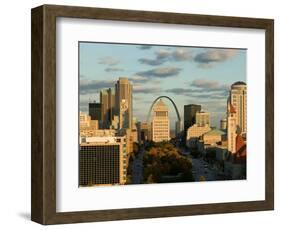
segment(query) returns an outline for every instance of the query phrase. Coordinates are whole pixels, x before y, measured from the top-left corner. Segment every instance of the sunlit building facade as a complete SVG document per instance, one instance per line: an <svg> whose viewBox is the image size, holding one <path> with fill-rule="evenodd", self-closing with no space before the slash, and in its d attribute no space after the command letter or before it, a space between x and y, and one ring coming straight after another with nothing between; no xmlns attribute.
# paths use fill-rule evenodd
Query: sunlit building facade
<svg viewBox="0 0 281 230"><path fill-rule="evenodd" d="M246 83L239 81L240 82L235 82L235 83L231 85L230 93L229 97L229 101L234 108L235 108L236 114L236 118L237 128L239 128L239 132L241 132L241 134L246 134L247 128L247 87Z"/></svg>
<svg viewBox="0 0 281 230"><path fill-rule="evenodd" d="M170 139L170 126L169 119L168 108L166 104L160 99L154 106L153 109L152 132L152 139L154 142L169 141Z"/></svg>
<svg viewBox="0 0 281 230"><path fill-rule="evenodd" d="M133 117L132 110L133 112L132 93L132 85L129 81L128 78L119 78L119 79L115 85L115 105L117 114L119 118L119 129L131 129L133 121L132 122Z"/></svg>

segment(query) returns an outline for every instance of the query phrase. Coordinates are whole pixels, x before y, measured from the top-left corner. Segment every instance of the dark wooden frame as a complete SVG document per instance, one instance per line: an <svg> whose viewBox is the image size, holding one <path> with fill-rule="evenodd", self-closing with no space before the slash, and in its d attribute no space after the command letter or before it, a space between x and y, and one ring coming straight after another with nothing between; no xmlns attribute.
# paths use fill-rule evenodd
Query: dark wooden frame
<svg viewBox="0 0 281 230"><path fill-rule="evenodd" d="M137 11L81 7L48 5L45 5L32 9L32 130L32 154L31 161L32 165L31 208L31 220L43 224L53 224L131 219L164 217L205 214L225 213L249 211L274 210L274 76L273 72L274 66L274 21L270 19L264 19L200 15L172 13ZM56 21L56 17L64 17L96 19L130 21L137 22L184 24L194 25L230 27L264 29L266 38L266 52L265 59L266 69L265 73L266 81L266 139L266 157L265 166L266 172L265 201L259 201L190 205L158 207L94 211L65 212L61 213L56 212Z"/></svg>

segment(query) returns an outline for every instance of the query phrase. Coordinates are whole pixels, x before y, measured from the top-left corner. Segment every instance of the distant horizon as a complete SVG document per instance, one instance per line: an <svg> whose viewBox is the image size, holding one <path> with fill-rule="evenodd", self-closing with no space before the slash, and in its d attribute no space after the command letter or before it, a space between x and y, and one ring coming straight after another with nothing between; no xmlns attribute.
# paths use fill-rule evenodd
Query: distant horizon
<svg viewBox="0 0 281 230"><path fill-rule="evenodd" d="M242 81L246 83L246 49L193 47L149 45L99 43L79 42L79 71L80 93L79 110L88 113L88 103L94 101L99 102L99 92L104 89L113 88L116 81L121 77L127 77L133 86L133 116L139 121L145 121L150 107L153 101L159 96L165 95L170 97L174 101L178 108L183 122L183 106L189 104L197 104L202 105L202 110L210 112L211 126L218 128L220 120L226 117L226 108L229 91L232 84L238 81ZM169 108L169 114L171 126L171 130L175 130L174 126L177 119L174 109L169 101L163 100Z"/></svg>

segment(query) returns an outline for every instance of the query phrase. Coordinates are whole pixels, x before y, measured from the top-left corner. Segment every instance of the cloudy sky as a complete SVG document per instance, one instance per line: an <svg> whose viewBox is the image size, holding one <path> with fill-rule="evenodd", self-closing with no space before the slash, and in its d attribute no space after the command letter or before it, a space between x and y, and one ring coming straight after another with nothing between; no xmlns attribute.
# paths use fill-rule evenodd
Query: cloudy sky
<svg viewBox="0 0 281 230"><path fill-rule="evenodd" d="M183 109L184 105L193 103L202 105L203 110L211 112L211 126L218 126L221 118L225 117L226 109L226 101L230 85L237 81L242 81L246 82L246 50L237 49L194 47L147 45L125 44L97 43L79 42L79 51L80 101L80 110L88 112L88 101L95 101L99 102L99 91L106 88L113 87L116 81L120 77L128 77L133 85L133 115L139 121L144 121L152 103L158 96L165 95L173 99L177 106L183 120ZM172 129L176 120L176 114L171 103L165 100L169 108L169 113Z"/></svg>

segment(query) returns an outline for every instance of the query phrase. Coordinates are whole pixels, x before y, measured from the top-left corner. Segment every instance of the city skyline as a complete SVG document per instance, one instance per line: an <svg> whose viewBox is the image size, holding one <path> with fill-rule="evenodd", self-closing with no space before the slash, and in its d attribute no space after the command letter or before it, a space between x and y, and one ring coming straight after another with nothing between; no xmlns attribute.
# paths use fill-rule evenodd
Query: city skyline
<svg viewBox="0 0 281 230"><path fill-rule="evenodd" d="M225 118L227 105L226 100L231 84L237 81L246 81L246 50L238 49L205 48L193 47L155 46L129 44L87 43L79 42L80 78L80 111L88 112L88 105L89 101L99 101L99 94L101 90L114 87L116 80L120 77L126 77L132 82L133 88L133 106L133 116L141 121L145 121L149 108L152 103L158 96L163 95L171 97L178 107L182 121L183 119L183 106L189 104L198 104L202 105L202 109L210 112L211 125L219 127L220 118ZM171 104L167 101L170 117L171 127L173 130L176 119L176 114Z"/></svg>

